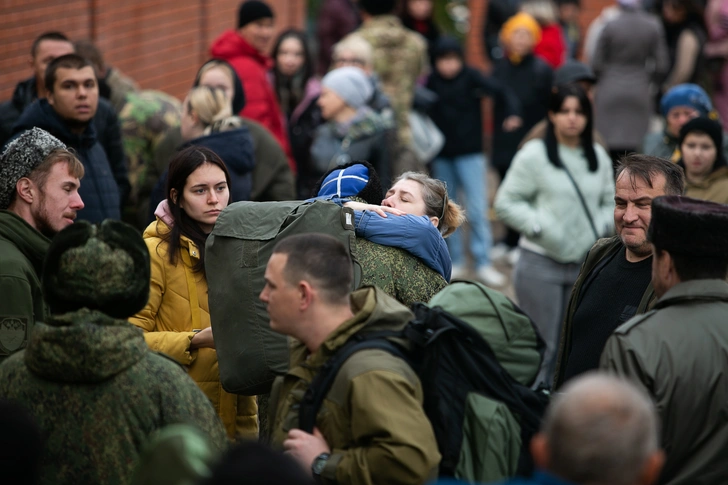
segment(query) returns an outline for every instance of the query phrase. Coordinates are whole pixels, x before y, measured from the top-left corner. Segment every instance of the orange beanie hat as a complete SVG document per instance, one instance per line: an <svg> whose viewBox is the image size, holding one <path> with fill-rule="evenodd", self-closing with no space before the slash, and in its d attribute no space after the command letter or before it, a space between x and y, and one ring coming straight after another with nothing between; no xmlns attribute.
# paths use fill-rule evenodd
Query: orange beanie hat
<svg viewBox="0 0 728 485"><path fill-rule="evenodd" d="M523 28L527 29L532 35L534 39L534 44L537 44L541 39L541 28L538 22L530 15L521 11L507 20L502 27L500 33L500 38L503 43L507 43L509 39L515 30Z"/></svg>

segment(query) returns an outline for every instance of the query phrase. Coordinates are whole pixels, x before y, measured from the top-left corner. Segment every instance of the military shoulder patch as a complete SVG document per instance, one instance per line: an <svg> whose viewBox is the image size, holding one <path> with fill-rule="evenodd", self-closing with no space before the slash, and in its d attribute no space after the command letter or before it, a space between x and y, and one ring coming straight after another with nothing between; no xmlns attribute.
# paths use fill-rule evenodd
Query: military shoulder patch
<svg viewBox="0 0 728 485"><path fill-rule="evenodd" d="M28 337L28 333L30 325L27 317L9 316L0 316L0 356L5 356L10 355L25 347Z"/></svg>

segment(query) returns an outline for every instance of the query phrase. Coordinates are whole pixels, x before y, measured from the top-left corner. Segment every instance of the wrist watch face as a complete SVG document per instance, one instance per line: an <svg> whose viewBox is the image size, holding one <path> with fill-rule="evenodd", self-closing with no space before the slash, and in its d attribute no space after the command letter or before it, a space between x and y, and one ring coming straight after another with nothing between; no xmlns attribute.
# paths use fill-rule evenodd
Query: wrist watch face
<svg viewBox="0 0 728 485"><path fill-rule="evenodd" d="M328 459L330 455L327 453L323 453L317 457L314 461L312 465L312 470L315 475L320 475L324 469L326 465Z"/></svg>

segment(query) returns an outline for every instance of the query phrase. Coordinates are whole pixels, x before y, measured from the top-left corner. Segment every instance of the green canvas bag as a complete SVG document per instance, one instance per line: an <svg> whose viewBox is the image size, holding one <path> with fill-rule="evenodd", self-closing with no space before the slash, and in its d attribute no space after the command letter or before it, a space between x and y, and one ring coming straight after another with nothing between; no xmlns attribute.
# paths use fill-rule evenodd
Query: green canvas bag
<svg viewBox="0 0 728 485"><path fill-rule="evenodd" d="M215 339L221 383L225 391L245 395L256 395L268 393L274 378L286 372L289 364L287 337L271 330L265 304L258 299L264 285L264 275L267 263L277 242L291 235L307 233L322 233L338 238L350 252L355 240L353 210L342 207L332 202L318 200L311 202L292 201L280 202L239 202L230 205L221 213L206 243L206 272L209 290L209 302L211 322ZM361 266L352 258L354 262L354 291L361 283Z"/></svg>

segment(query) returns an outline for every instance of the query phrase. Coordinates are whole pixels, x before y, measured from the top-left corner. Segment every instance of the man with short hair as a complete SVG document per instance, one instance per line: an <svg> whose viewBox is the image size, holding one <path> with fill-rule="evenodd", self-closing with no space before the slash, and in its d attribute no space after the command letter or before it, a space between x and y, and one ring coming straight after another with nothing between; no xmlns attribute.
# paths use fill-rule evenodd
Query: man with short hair
<svg viewBox="0 0 728 485"><path fill-rule="evenodd" d="M538 470L531 479L518 478L508 481L507 485L650 485L657 480L664 461L664 454L658 447L658 422L656 410L646 393L625 380L593 372L575 379L567 385L562 392L555 395L546 413L540 433L535 436L531 443L531 451Z"/></svg>
<svg viewBox="0 0 728 485"><path fill-rule="evenodd" d="M80 219L95 223L100 222L107 218L120 219L121 195L123 190L128 193L128 179L125 165L111 166L104 150L97 137L96 127L93 119L97 112L99 98L97 78L94 69L89 61L75 54L70 54L54 59L47 68L45 79L45 86L47 97L32 104L24 111L15 128L16 132L20 133L33 127L39 127L49 132L74 150L86 169L87 176L80 191L86 207L77 214ZM116 183L120 180L126 181L124 185Z"/></svg>
<svg viewBox="0 0 728 485"><path fill-rule="evenodd" d="M652 215L648 236L653 248L652 267L652 283L658 299L652 311L632 319L618 328L608 340L601 358L600 367L628 378L649 393L655 402L662 421L661 439L667 462L660 478L661 485L728 483L728 421L725 416L728 399L728 375L726 361L728 349L728 284L725 280L728 273L728 205L671 195L652 200Z"/></svg>
<svg viewBox="0 0 728 485"><path fill-rule="evenodd" d="M268 72L274 63L267 54L274 35L274 12L268 4L259 0L246 0L239 5L237 30L227 30L214 40L210 48L211 57L227 61L233 68L242 82L246 98L245 107L237 114L260 123L271 132L286 153L291 169L296 173L296 165L292 155L283 117L276 95L268 78Z"/></svg>
<svg viewBox="0 0 728 485"><path fill-rule="evenodd" d="M668 194L677 195L684 193L685 181L683 169L667 160L645 155L632 154L621 159L616 174L614 219L617 236L598 240L588 254L573 288L561 334L553 388L557 389L567 380L579 374L598 367L600 355L608 338L617 327L635 315L643 313L654 304L655 296L650 280L652 248L646 237L651 218L651 202L656 197Z"/></svg>
<svg viewBox="0 0 728 485"><path fill-rule="evenodd" d="M59 32L46 32L35 39L31 48L30 65L33 71L33 76L17 84L11 100L0 103L0 150L17 132L15 126L25 109L38 99L44 99L48 94L45 82L45 74L47 66L55 59L61 56L74 53L74 46L66 36ZM120 190L122 201L126 199L131 189L126 174L126 161L122 143L121 132L119 120L111 104L104 99L100 99L93 120L96 130L97 138L105 151Z"/></svg>
<svg viewBox="0 0 728 485"><path fill-rule="evenodd" d="M331 236L316 234L303 234L283 239L274 249L265 272L266 285L259 298L267 305L272 330L293 337L290 371L275 381L271 395L271 409L275 411L271 439L273 445L286 450L321 483L424 483L436 476L440 458L432 427L423 410L423 391L418 377L405 361L384 351L372 349L358 351L344 363L322 405L313 435L298 429L300 403L311 382L336 351L357 334L379 330L401 330L413 316L408 309L375 287L365 287L350 294L353 277L352 261L344 246Z"/></svg>
<svg viewBox="0 0 728 485"><path fill-rule="evenodd" d="M399 19L395 14L396 0L359 0L357 3L363 23L356 31L344 38L345 42L353 36L358 36L366 40L373 48L374 71L378 77L384 92L390 100L397 125L399 152L394 160L392 173L396 176L408 170L420 171L422 168L410 147L411 135L408 118L409 112L412 108L416 83L419 77L427 73L429 63L427 52L427 41L419 34L404 27Z"/></svg>
<svg viewBox="0 0 728 485"><path fill-rule="evenodd" d="M0 362L16 351L24 348L31 330L36 320L43 320L47 314L41 290L41 272L43 261L53 235L73 222L77 214L84 206L79 193L80 180L84 174L83 165L66 148L64 144L43 130L34 127L9 144L0 157L0 296Z"/></svg>

